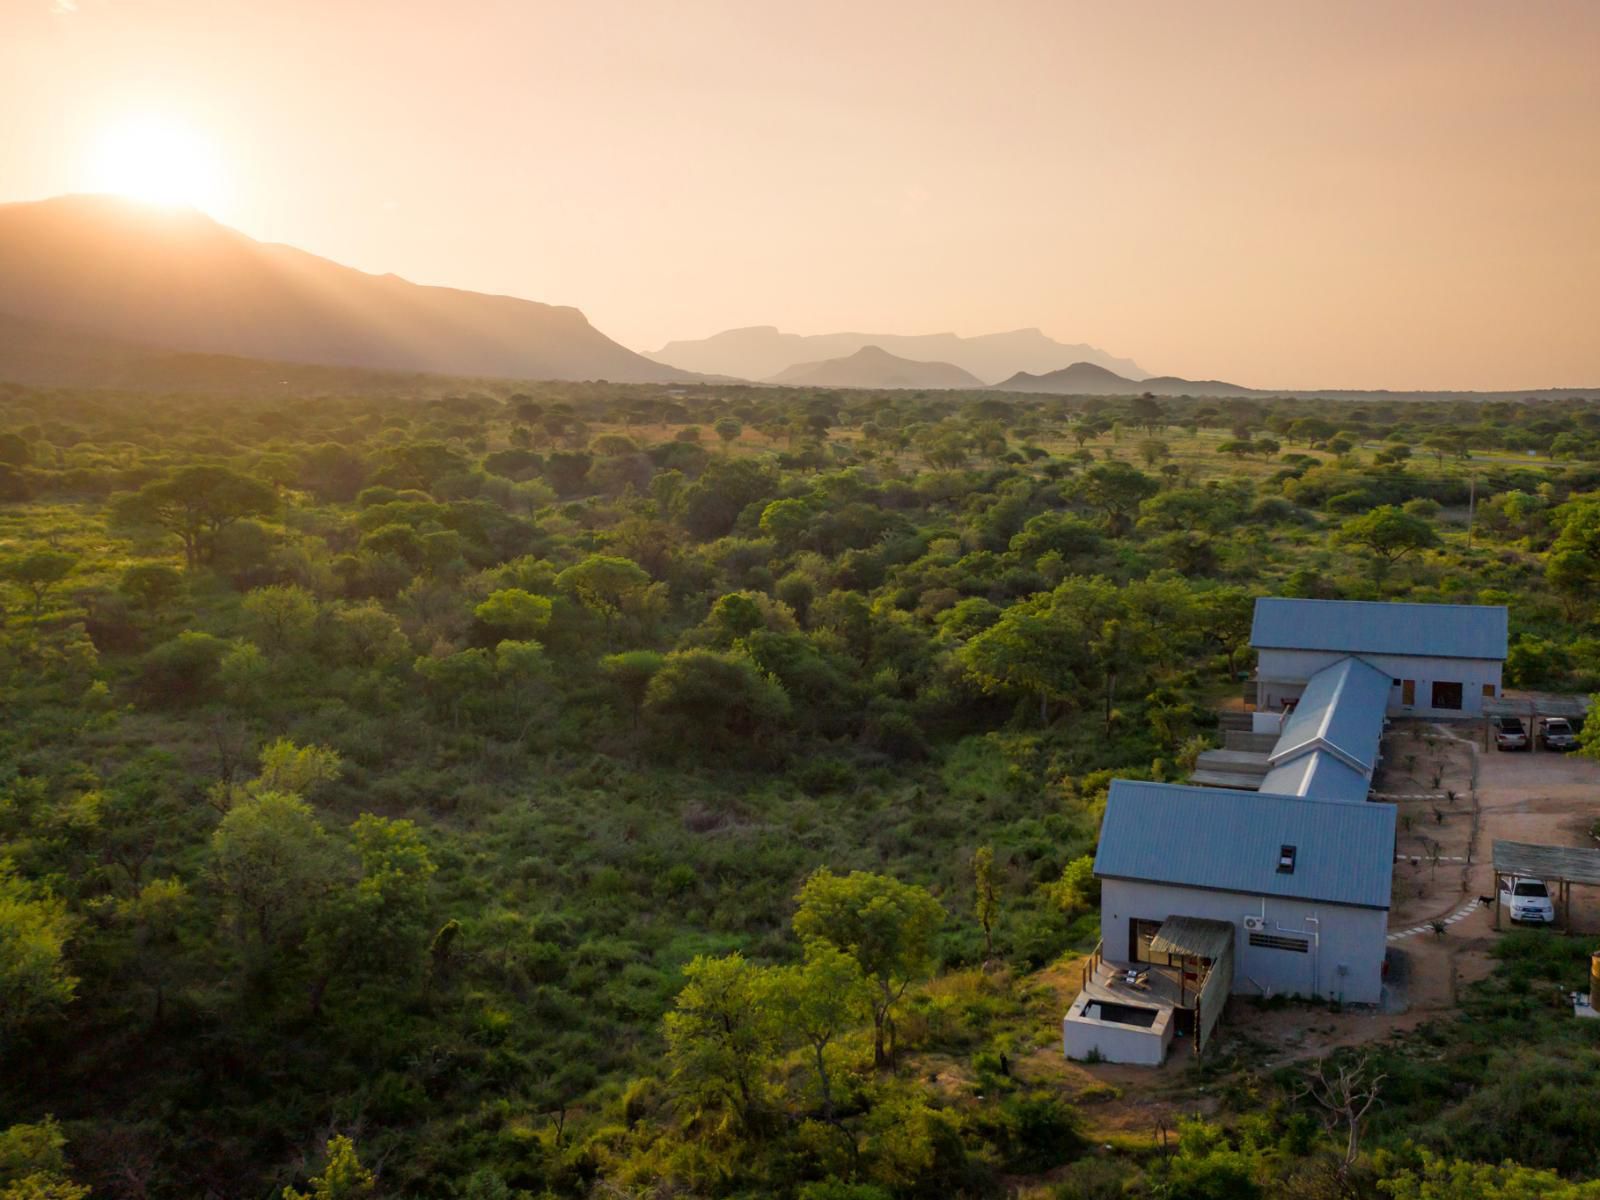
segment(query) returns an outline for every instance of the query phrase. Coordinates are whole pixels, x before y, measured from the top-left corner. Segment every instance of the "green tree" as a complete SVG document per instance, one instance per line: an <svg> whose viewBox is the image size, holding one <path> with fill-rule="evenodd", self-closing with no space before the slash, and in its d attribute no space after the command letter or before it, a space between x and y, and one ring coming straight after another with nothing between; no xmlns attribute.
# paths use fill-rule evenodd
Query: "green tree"
<svg viewBox="0 0 1600 1200"><path fill-rule="evenodd" d="M271 962L282 949L298 945L341 872L336 848L309 805L297 796L280 792L266 792L233 805L212 835L208 864L209 880L223 899L225 912L240 940L264 962Z"/></svg>
<svg viewBox="0 0 1600 1200"><path fill-rule="evenodd" d="M633 728L638 728L650 682L660 670L665 660L659 652L646 650L634 650L606 656L600 660L601 669L616 687L626 703Z"/></svg>
<svg viewBox="0 0 1600 1200"><path fill-rule="evenodd" d="M76 557L66 552L51 550L38 550L7 562L0 569L6 579L27 591L32 599L32 614L38 618L49 590L68 576L77 563Z"/></svg>
<svg viewBox="0 0 1600 1200"><path fill-rule="evenodd" d="M253 637L266 650L281 654L294 652L307 648L321 609L314 595L296 584L270 586L254 589L245 596L242 606Z"/></svg>
<svg viewBox="0 0 1600 1200"><path fill-rule="evenodd" d="M831 1061L837 1038L866 1018L871 1011L871 993L856 959L827 940L815 939L806 945L804 961L800 965L774 969L769 976L767 1000L788 1032L803 1042L809 1050L816 1075L823 1121L834 1120L834 1102Z"/></svg>
<svg viewBox="0 0 1600 1200"><path fill-rule="evenodd" d="M1051 704L1072 700L1088 665L1085 654L1086 630L1071 615L1054 607L1046 597L1017 603L1004 610L998 620L969 640L958 652L961 663L985 691L1029 695L1038 701L1041 723L1048 723Z"/></svg>
<svg viewBox="0 0 1600 1200"><path fill-rule="evenodd" d="M65 948L74 926L63 900L17 876L10 862L0 858L0 1039L24 1022L68 1003L74 996L77 980L69 973L65 958Z"/></svg>
<svg viewBox="0 0 1600 1200"><path fill-rule="evenodd" d="M327 1161L322 1174L311 1179L312 1187L310 1193L303 1193L287 1186L282 1193L282 1200L371 1200L376 1194L376 1182L372 1172L361 1164L352 1139L343 1135L335 1135L329 1140Z"/></svg>
<svg viewBox="0 0 1600 1200"><path fill-rule="evenodd" d="M1382 505L1364 514L1346 519L1335 535L1335 539L1344 544L1359 546L1373 555L1380 568L1387 568L1406 556L1438 545L1438 537L1432 525L1422 518L1407 513L1395 505Z"/></svg>
<svg viewBox="0 0 1600 1200"><path fill-rule="evenodd" d="M360 865L360 875L353 885L340 891L318 911L310 940L319 965L311 990L312 1012L319 1012L326 989L335 979L360 974L397 974L419 963L428 927L429 885L436 869L422 836L413 822L363 814L350 828Z"/></svg>
<svg viewBox="0 0 1600 1200"><path fill-rule="evenodd" d="M1439 1156L1428 1150L1407 1148L1402 1154L1380 1151L1375 1157L1378 1190L1393 1200L1600 1200L1600 1181L1575 1182L1564 1179L1554 1172L1524 1167L1511 1162L1496 1165L1468 1162Z"/></svg>
<svg viewBox="0 0 1600 1200"><path fill-rule="evenodd" d="M180 572L164 563L149 562L132 565L124 571L118 583L118 590L151 614L175 600L183 591L183 578Z"/></svg>
<svg viewBox="0 0 1600 1200"><path fill-rule="evenodd" d="M684 1102L695 1112L731 1107L742 1129L750 1132L760 1127L767 1105L766 1075L779 1045L780 1031L776 1013L769 1001L769 975L736 953L720 958L697 956L683 969L685 982L664 1022L670 1080Z"/></svg>
<svg viewBox="0 0 1600 1200"><path fill-rule="evenodd" d="M1105 523L1107 532L1113 536L1126 535L1141 502L1160 491L1160 483L1128 464L1119 462L1106 462L1090 468L1070 484L1069 491L1073 497L1099 513Z"/></svg>
<svg viewBox="0 0 1600 1200"><path fill-rule="evenodd" d="M69 1168L65 1154L66 1138L55 1118L47 1116L40 1123L14 1125L0 1132L0 1200L83 1200L90 1195L90 1188L72 1183L68 1174Z"/></svg>
<svg viewBox="0 0 1600 1200"><path fill-rule="evenodd" d="M630 600L642 594L651 584L650 575L632 561L618 556L590 555L579 563L562 571L556 578L556 585L576 597L583 606L603 618L608 640L616 617L620 615Z"/></svg>
<svg viewBox="0 0 1600 1200"><path fill-rule="evenodd" d="M532 638L548 626L553 609L553 602L546 597L533 594L520 588L505 588L494 592L474 609L474 615L481 624L503 636L518 639Z"/></svg>
<svg viewBox="0 0 1600 1200"><path fill-rule="evenodd" d="M1148 438L1141 441L1137 447L1138 454L1148 467L1154 467L1171 455L1171 449L1167 442L1154 438Z"/></svg>
<svg viewBox="0 0 1600 1200"><path fill-rule="evenodd" d="M159 527L177 536L183 545L186 562L190 568L212 562L219 534L244 518L270 514L277 500L272 486L224 467L197 465L178 469L162 479L144 485L138 492L120 497L113 505L113 521L123 525Z"/></svg>
<svg viewBox="0 0 1600 1200"><path fill-rule="evenodd" d="M1596 594L1600 592L1600 497L1584 495L1555 510L1561 526L1547 558L1545 573L1547 581L1566 606L1570 616L1593 607Z"/></svg>
<svg viewBox="0 0 1600 1200"><path fill-rule="evenodd" d="M725 448L730 447L732 443L740 437L743 431L743 426L741 422L730 417L726 417L716 421L713 427L714 431L722 441Z"/></svg>
<svg viewBox="0 0 1600 1200"><path fill-rule="evenodd" d="M944 918L943 908L926 890L888 877L859 871L841 877L822 867L807 878L798 895L793 927L803 941L823 940L853 957L873 986L874 1061L879 1067L891 1065L894 1059L894 1008L912 982L926 973L931 963L933 938Z"/></svg>
<svg viewBox="0 0 1600 1200"><path fill-rule="evenodd" d="M705 650L686 650L669 653L647 687L644 713L663 745L680 752L692 749L704 754L721 754L740 750L758 752L768 749L792 710L782 686L761 673L746 655Z"/></svg>

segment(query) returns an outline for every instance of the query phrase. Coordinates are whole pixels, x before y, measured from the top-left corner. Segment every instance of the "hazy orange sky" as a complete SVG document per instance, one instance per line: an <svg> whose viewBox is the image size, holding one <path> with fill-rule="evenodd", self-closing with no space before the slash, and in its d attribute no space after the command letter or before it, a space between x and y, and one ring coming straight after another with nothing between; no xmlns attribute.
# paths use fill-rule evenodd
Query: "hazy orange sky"
<svg viewBox="0 0 1600 1200"><path fill-rule="evenodd" d="M1028 326L1135 358L1150 370L1269 386L1514 387L1600 385L1600 3L1594 0L1193 3L942 3L540 0L0 0L0 201L95 188L94 157L107 129L132 116L177 124L214 149L224 184L215 214L232 225L373 271L580 306L599 328L638 350L739 325L774 324L795 332L985 332Z"/></svg>

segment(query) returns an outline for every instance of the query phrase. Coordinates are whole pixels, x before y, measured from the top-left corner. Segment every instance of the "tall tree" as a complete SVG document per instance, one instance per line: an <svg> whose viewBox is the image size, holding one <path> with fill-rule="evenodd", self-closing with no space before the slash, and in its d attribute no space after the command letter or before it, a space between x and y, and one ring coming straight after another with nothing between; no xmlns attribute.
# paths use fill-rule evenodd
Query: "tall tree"
<svg viewBox="0 0 1600 1200"><path fill-rule="evenodd" d="M699 955L684 968L685 985L664 1021L671 1081L684 1101L696 1110L731 1107L741 1127L747 1131L758 1129L766 1107L766 1073L778 1046L779 1029L769 1002L766 971L735 953L718 959Z"/></svg>
<svg viewBox="0 0 1600 1200"><path fill-rule="evenodd" d="M884 876L859 871L840 877L823 867L808 878L797 896L798 905L793 922L795 931L804 941L819 939L852 956L873 985L874 1061L878 1067L892 1065L894 1058L894 1008L912 982L926 973L931 964L933 938L944 918L944 909L925 889Z"/></svg>
<svg viewBox="0 0 1600 1200"><path fill-rule="evenodd" d="M246 517L270 514L277 499L272 486L221 466L197 465L181 468L160 479L144 485L139 491L118 498L113 505L113 521L123 525L160 527L176 535L183 545L186 563L191 568L212 562L219 533Z"/></svg>
<svg viewBox="0 0 1600 1200"><path fill-rule="evenodd" d="M823 1121L833 1121L832 1053L837 1038L871 1013L871 993L857 960L828 941L815 939L807 945L803 964L773 970L769 984L769 1000L786 1030L801 1040L809 1049L816 1074Z"/></svg>

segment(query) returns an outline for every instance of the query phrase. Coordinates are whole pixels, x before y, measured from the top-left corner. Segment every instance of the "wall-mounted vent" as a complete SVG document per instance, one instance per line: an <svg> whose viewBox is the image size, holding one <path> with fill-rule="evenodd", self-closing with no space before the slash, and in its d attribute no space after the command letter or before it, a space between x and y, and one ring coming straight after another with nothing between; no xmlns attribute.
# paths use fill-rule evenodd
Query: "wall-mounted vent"
<svg viewBox="0 0 1600 1200"><path fill-rule="evenodd" d="M1282 845L1280 849L1277 869L1278 873L1292 874L1295 868L1296 850L1295 845Z"/></svg>

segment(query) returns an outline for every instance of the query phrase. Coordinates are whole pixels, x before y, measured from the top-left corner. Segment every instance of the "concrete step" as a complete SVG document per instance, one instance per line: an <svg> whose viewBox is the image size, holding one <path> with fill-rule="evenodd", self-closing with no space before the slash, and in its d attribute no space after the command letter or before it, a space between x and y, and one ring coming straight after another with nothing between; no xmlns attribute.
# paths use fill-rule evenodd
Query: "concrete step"
<svg viewBox="0 0 1600 1200"><path fill-rule="evenodd" d="M1227 730L1224 735L1224 749L1262 754L1269 753L1276 743L1278 735L1271 733L1253 733L1234 730Z"/></svg>
<svg viewBox="0 0 1600 1200"><path fill-rule="evenodd" d="M1266 754L1224 749L1204 751L1198 756L1196 766L1201 769L1260 778L1265 776L1271 768Z"/></svg>
<svg viewBox="0 0 1600 1200"><path fill-rule="evenodd" d="M1252 714L1248 712L1235 710L1226 710L1218 712L1219 727L1225 731L1232 730L1250 731L1252 727Z"/></svg>

